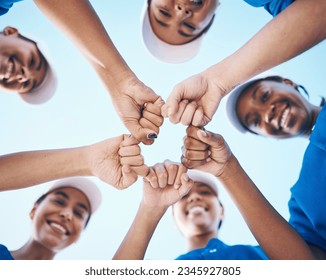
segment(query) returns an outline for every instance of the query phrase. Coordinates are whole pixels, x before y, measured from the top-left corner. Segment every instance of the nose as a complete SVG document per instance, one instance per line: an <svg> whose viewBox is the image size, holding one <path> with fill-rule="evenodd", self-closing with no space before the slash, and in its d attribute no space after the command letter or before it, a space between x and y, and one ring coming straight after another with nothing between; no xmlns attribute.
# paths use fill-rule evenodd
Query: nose
<svg viewBox="0 0 326 280"><path fill-rule="evenodd" d="M17 72L16 77L18 82L23 83L29 80L30 78L31 80L31 73L27 67L21 66L20 70Z"/></svg>
<svg viewBox="0 0 326 280"><path fill-rule="evenodd" d="M274 104L270 104L266 110L266 111L264 115L264 121L267 123L271 123L275 116L276 109Z"/></svg>
<svg viewBox="0 0 326 280"><path fill-rule="evenodd" d="M181 17L183 19L189 18L192 14L193 13L191 7L183 3L176 3L175 8L177 16Z"/></svg>
<svg viewBox="0 0 326 280"><path fill-rule="evenodd" d="M69 211L69 209L64 209L60 212L60 216L63 220L67 221L71 221L72 217L72 211Z"/></svg>

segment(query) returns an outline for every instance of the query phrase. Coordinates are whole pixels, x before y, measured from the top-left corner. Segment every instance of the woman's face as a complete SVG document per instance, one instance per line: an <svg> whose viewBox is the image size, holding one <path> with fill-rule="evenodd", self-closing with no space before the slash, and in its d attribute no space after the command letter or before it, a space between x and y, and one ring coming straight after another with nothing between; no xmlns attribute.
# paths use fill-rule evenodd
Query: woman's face
<svg viewBox="0 0 326 280"><path fill-rule="evenodd" d="M199 182L195 182L193 187L187 195L185 196L173 206L173 215L176 223L180 231L186 236L192 236L200 234L205 234L213 232L217 232L220 223L223 219L223 208L220 203L218 198L214 191L208 186Z"/></svg>
<svg viewBox="0 0 326 280"><path fill-rule="evenodd" d="M277 138L287 138L305 134L311 129L312 117L312 106L298 91L293 83L289 79L282 82L263 80L250 86L239 96L236 108L236 110L240 123L249 130L257 134Z"/></svg>
<svg viewBox="0 0 326 280"><path fill-rule="evenodd" d="M25 39L17 33L6 35L2 32L0 35L0 89L1 89L23 93L28 93L34 88L40 85L45 77L47 69L47 62L39 51L37 47L36 43Z"/></svg>
<svg viewBox="0 0 326 280"><path fill-rule="evenodd" d="M152 28L157 37L168 44L177 45L184 44L191 41L201 34L204 29L208 26L212 19L219 4L218 0L151 0L149 5L149 17Z"/></svg>
<svg viewBox="0 0 326 280"><path fill-rule="evenodd" d="M85 226L90 214L90 206L87 197L80 191L75 188L69 187L62 187L50 192L40 204L34 206L30 214L30 216L33 222L33 230L32 234L34 240L41 244L46 248L54 252L61 250L76 242L79 238L81 233Z"/></svg>

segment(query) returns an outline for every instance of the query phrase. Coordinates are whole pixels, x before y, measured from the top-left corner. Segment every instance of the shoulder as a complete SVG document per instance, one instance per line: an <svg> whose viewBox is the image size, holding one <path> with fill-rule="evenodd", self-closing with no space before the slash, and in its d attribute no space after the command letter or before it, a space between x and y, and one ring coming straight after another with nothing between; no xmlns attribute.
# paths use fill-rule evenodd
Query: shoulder
<svg viewBox="0 0 326 280"><path fill-rule="evenodd" d="M8 251L7 247L1 244L0 245L0 260L14 260L14 259L11 254L9 250Z"/></svg>

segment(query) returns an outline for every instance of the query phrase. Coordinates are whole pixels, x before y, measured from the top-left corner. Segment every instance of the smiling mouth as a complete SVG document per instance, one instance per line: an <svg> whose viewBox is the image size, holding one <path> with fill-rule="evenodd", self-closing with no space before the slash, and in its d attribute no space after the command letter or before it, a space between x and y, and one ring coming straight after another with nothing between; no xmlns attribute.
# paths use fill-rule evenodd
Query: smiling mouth
<svg viewBox="0 0 326 280"><path fill-rule="evenodd" d="M290 116L291 109L288 104L287 106L283 111L279 118L279 130L281 130L286 127L286 125L288 122L288 120Z"/></svg>
<svg viewBox="0 0 326 280"><path fill-rule="evenodd" d="M52 221L49 221L47 222L50 227L55 231L60 233L64 235L70 235L69 231L64 227L61 225L57 223Z"/></svg>
<svg viewBox="0 0 326 280"><path fill-rule="evenodd" d="M5 68L4 74L0 74L0 79L6 81L8 81L10 79L14 72L14 62L12 58L10 57L8 60L8 62L6 66L6 70Z"/></svg>
<svg viewBox="0 0 326 280"><path fill-rule="evenodd" d="M186 215L192 214L193 215L197 215L208 211L208 209L204 207L200 206L195 206L193 207L192 207L186 211Z"/></svg>

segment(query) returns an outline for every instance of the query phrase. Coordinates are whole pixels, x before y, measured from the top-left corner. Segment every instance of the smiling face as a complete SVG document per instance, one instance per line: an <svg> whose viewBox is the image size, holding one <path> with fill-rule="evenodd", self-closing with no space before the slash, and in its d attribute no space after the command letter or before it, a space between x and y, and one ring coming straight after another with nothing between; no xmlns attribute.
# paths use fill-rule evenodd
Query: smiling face
<svg viewBox="0 0 326 280"><path fill-rule="evenodd" d="M88 199L83 192L71 187L60 187L47 194L44 200L34 206L30 214L33 224L32 238L43 246L51 251L56 252L67 247L78 240L82 231L85 226L90 214L90 207Z"/></svg>
<svg viewBox="0 0 326 280"><path fill-rule="evenodd" d="M47 63L43 56L40 52L35 42L21 36L15 28L7 27L0 35L0 89L1 89L23 93L28 93L41 84L45 77L47 69Z"/></svg>
<svg viewBox="0 0 326 280"><path fill-rule="evenodd" d="M176 224L184 236L188 237L212 233L217 236L217 232L220 224L223 219L223 214L224 210L215 192L208 186L200 182L195 182L190 192L173 206L173 213Z"/></svg>
<svg viewBox="0 0 326 280"><path fill-rule="evenodd" d="M236 113L241 124L250 131L257 134L277 138L287 138L306 134L310 132L312 127L313 117L314 112L313 107L299 92L296 85L290 80L284 79L282 82L266 80L262 80L257 82L245 89L238 99L236 106Z"/></svg>
<svg viewBox="0 0 326 280"><path fill-rule="evenodd" d="M166 43L174 45L178 45L187 43L193 40L197 37L200 36L211 23L213 19L216 10L219 4L218 0L151 0L149 3L149 15L151 26L156 36Z"/></svg>

